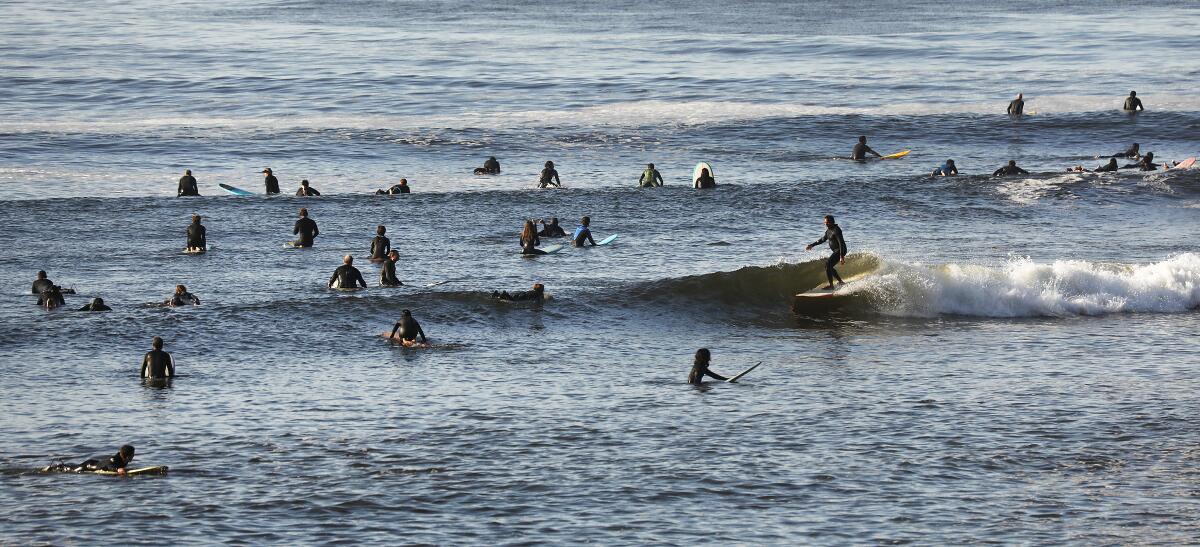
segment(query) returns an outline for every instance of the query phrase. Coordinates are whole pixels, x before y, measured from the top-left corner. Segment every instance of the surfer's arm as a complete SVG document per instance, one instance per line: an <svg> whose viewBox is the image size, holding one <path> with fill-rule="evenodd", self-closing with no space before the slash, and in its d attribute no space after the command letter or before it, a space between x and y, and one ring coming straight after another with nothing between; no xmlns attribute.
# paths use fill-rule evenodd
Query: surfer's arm
<svg viewBox="0 0 1200 547"><path fill-rule="evenodd" d="M297 222L296 222L294 226L293 233L295 235L299 234L300 229L300 225L299 221Z"/></svg>
<svg viewBox="0 0 1200 547"><path fill-rule="evenodd" d="M877 157L882 157L882 155L875 151L871 148L867 147L866 151L872 154Z"/></svg>
<svg viewBox="0 0 1200 547"><path fill-rule="evenodd" d="M706 369L704 374L716 380L725 381L729 379L716 373L715 373L708 369Z"/></svg>
<svg viewBox="0 0 1200 547"><path fill-rule="evenodd" d="M167 365L167 378L173 378L175 374L175 366L172 354L168 354Z"/></svg>
<svg viewBox="0 0 1200 547"><path fill-rule="evenodd" d="M139 375L142 379L147 377L147 373L149 362L149 352L144 356Z"/></svg>
<svg viewBox="0 0 1200 547"><path fill-rule="evenodd" d="M398 330L402 327L400 322L396 322L389 336L389 338L394 339Z"/></svg>
<svg viewBox="0 0 1200 547"><path fill-rule="evenodd" d="M591 243L591 245L595 246L597 245L590 231L590 229L587 233L586 231L586 237L587 241Z"/></svg>
<svg viewBox="0 0 1200 547"><path fill-rule="evenodd" d="M338 278L338 272L336 269L335 271L331 276L327 284L328 288L333 288L335 280Z"/></svg>
<svg viewBox="0 0 1200 547"><path fill-rule="evenodd" d="M361 285L362 288L367 288L367 284L361 274L361 272L357 272L356 275L356 283L360 285Z"/></svg>
<svg viewBox="0 0 1200 547"><path fill-rule="evenodd" d="M421 338L421 342L423 343L427 343L427 338L421 327L418 322L416 327L417 329L417 333Z"/></svg>

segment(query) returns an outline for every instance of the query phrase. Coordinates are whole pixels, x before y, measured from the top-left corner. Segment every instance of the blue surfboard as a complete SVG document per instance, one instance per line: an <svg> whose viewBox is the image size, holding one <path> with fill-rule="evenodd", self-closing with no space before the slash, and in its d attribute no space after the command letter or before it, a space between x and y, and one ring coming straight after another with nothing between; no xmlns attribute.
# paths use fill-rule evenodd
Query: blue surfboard
<svg viewBox="0 0 1200 547"><path fill-rule="evenodd" d="M254 195L254 192L247 191L221 182L218 186L229 193L233 195L244 196Z"/></svg>
<svg viewBox="0 0 1200 547"><path fill-rule="evenodd" d="M619 237L616 233L605 238L596 244L600 246L606 245L611 243Z"/></svg>

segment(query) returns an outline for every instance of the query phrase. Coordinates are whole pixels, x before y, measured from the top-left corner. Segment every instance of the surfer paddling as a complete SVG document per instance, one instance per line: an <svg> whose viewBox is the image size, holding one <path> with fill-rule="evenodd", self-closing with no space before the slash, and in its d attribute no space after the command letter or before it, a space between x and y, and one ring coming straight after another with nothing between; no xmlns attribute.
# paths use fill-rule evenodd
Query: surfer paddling
<svg viewBox="0 0 1200 547"><path fill-rule="evenodd" d="M828 242L830 248L833 252L826 262L826 272L829 284L824 289L833 290L835 277L838 285L843 285L844 282L834 267L839 264L844 265L847 252L847 247L843 237L842 231L832 215L825 215L823 221L826 228L824 235L818 240L806 246L806 252L822 243Z"/></svg>
<svg viewBox="0 0 1200 547"><path fill-rule="evenodd" d="M92 458L73 466L60 462L41 469L45 472L71 472L75 473L97 471L105 471L114 472L120 475L124 475L129 464L134 459L135 449L132 445L122 445L116 454L106 459Z"/></svg>
<svg viewBox="0 0 1200 547"><path fill-rule="evenodd" d="M396 322L388 338L399 341L406 346L415 345L417 336L421 337L421 343L427 343L427 339L419 323L413 318L410 310L404 309L400 321Z"/></svg>
<svg viewBox="0 0 1200 547"><path fill-rule="evenodd" d="M476 175L498 175L501 171L500 164L495 156L491 156L484 162L482 167L475 168L473 172Z"/></svg>
<svg viewBox="0 0 1200 547"><path fill-rule="evenodd" d="M517 302L518 301L526 301L543 302L545 298L544 291L544 285L540 283L533 283L532 290L526 291L519 291L512 293L505 291L493 291L491 296L497 300Z"/></svg>

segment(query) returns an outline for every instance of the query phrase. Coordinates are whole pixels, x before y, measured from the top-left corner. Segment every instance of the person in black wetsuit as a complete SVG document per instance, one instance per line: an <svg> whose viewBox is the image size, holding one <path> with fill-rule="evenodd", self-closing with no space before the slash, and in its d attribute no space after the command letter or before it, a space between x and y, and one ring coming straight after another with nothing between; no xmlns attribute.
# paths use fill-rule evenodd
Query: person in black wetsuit
<svg viewBox="0 0 1200 547"><path fill-rule="evenodd" d="M396 274L396 264L399 256L398 251L392 249L387 254L382 264L380 278L380 286L387 287L393 287L402 286L403 284L398 278Z"/></svg>
<svg viewBox="0 0 1200 547"><path fill-rule="evenodd" d="M552 161L547 161L539 177L539 188L545 188L549 186L561 187L561 181Z"/></svg>
<svg viewBox="0 0 1200 547"><path fill-rule="evenodd" d="M1021 116L1023 113L1024 100L1023 102L1023 94L1019 93L1018 94L1015 99L1009 103L1007 110L1007 114L1011 116Z"/></svg>
<svg viewBox="0 0 1200 547"><path fill-rule="evenodd" d="M407 179L403 178L398 183L390 187L386 190L380 189L376 190L376 195L387 195L406 194L411 193L411 189L408 185Z"/></svg>
<svg viewBox="0 0 1200 547"><path fill-rule="evenodd" d="M590 231L590 216L585 216L581 218L581 223L576 229L572 237L573 245L576 247L583 247L586 242L590 242L592 246L596 246L596 243Z"/></svg>
<svg viewBox="0 0 1200 547"><path fill-rule="evenodd" d="M191 223L186 230L187 238L187 250L206 250L206 229L201 223L201 217L193 214Z"/></svg>
<svg viewBox="0 0 1200 547"><path fill-rule="evenodd" d="M385 236L386 230L385 226L381 225L377 227L377 234L373 239L370 246L370 260L376 262L384 260L391 248L389 239Z"/></svg>
<svg viewBox="0 0 1200 547"><path fill-rule="evenodd" d="M694 363L689 375L688 382L693 385L701 385L704 377L707 376L720 381L727 381L728 378L715 373L709 369L711 358L711 352L706 348L701 348L695 353Z"/></svg>
<svg viewBox="0 0 1200 547"><path fill-rule="evenodd" d="M693 186L697 189L710 189L716 187L715 179L707 168L702 168L700 175L696 179Z"/></svg>
<svg viewBox="0 0 1200 547"><path fill-rule="evenodd" d="M54 283L48 279L47 274L44 270L39 270L36 275L36 279L33 283L32 286L31 294L40 294L54 286Z"/></svg>
<svg viewBox="0 0 1200 547"><path fill-rule="evenodd" d="M829 284L824 289L833 289L835 277L839 286L845 284L834 267L839 264L844 265L847 252L847 247L841 229L836 223L832 215L826 215L823 222L826 228L824 235L818 240L806 246L806 252L821 243L828 242L830 248L833 252L826 263L826 271Z"/></svg>
<svg viewBox="0 0 1200 547"><path fill-rule="evenodd" d="M484 163L482 167L477 168L473 171L475 175L491 175L500 174L501 171L499 162L494 156L490 156Z"/></svg>
<svg viewBox="0 0 1200 547"><path fill-rule="evenodd" d="M1100 157L1123 158L1141 158L1140 147L1139 143L1133 143L1130 148L1122 152L1117 153L1110 156L1102 156Z"/></svg>
<svg viewBox="0 0 1200 547"><path fill-rule="evenodd" d="M1135 168L1141 171L1153 171L1158 169L1159 164L1153 162L1154 156L1154 152L1147 152L1137 163L1124 165L1119 169Z"/></svg>
<svg viewBox="0 0 1200 547"><path fill-rule="evenodd" d="M295 222L293 234L301 237L293 243L293 247L313 247L315 237L319 236L319 230L317 224L313 220L308 217L308 212L307 208L301 208L299 212L300 219Z"/></svg>
<svg viewBox="0 0 1200 547"><path fill-rule="evenodd" d="M663 186L663 179L660 173L655 167L653 163L648 163L646 168L639 179L639 187L648 187Z"/></svg>
<svg viewBox="0 0 1200 547"><path fill-rule="evenodd" d="M1129 95L1125 101L1122 109L1131 113L1144 110L1144 108L1141 99L1137 98L1136 91L1130 91Z"/></svg>
<svg viewBox="0 0 1200 547"><path fill-rule="evenodd" d="M1000 168L993 172L993 176L1005 176L1023 174L1028 174L1027 171L1017 166L1015 160L1010 160L1007 165Z"/></svg>
<svg viewBox="0 0 1200 547"><path fill-rule="evenodd" d="M144 379L162 379L173 378L175 375L175 363L172 355L168 352L162 350L164 343L161 337L156 336L152 340L152 350L145 354L140 367L140 377Z"/></svg>
<svg viewBox="0 0 1200 547"><path fill-rule="evenodd" d="M532 301L540 303L544 301L544 285L540 283L534 283L531 291L522 291L511 293L511 294L506 291L493 291L492 297L499 300L510 301Z"/></svg>
<svg viewBox="0 0 1200 547"><path fill-rule="evenodd" d="M543 226L542 230L538 232L538 237L565 237L566 233L559 224L559 218L553 217L548 224L544 219L542 222Z"/></svg>
<svg viewBox="0 0 1200 547"><path fill-rule="evenodd" d="M295 195L304 197L311 196L321 196L320 192L310 186L309 180L303 179Z"/></svg>
<svg viewBox="0 0 1200 547"><path fill-rule="evenodd" d="M852 150L851 159L857 161L862 161L866 159L866 154L872 154L877 157L883 157L878 153L876 152L867 145L867 138L864 136L859 136L857 145L856 143Z"/></svg>
<svg viewBox="0 0 1200 547"><path fill-rule="evenodd" d="M111 311L111 308L106 305L101 297L97 297L92 300L92 302L81 307L78 311L94 311L98 312L103 311Z"/></svg>
<svg viewBox="0 0 1200 547"><path fill-rule="evenodd" d="M126 473L126 469L134 458L135 450L132 445L123 445L114 456L106 458L91 458L73 466L60 462L44 468L43 471L67 472L111 471L122 475Z"/></svg>
<svg viewBox="0 0 1200 547"><path fill-rule="evenodd" d="M184 196L199 196L197 182L190 170L185 170L184 175L179 179L177 197Z"/></svg>
<svg viewBox="0 0 1200 547"><path fill-rule="evenodd" d="M1111 172L1119 170L1117 159L1114 157L1110 158L1107 164L1097 167L1093 172Z"/></svg>
<svg viewBox="0 0 1200 547"><path fill-rule="evenodd" d="M343 259L343 265L336 268L328 283L328 288L345 289L352 289L361 286L361 288L367 288L367 284L363 278L360 271L352 265L354 258L350 255L345 255Z"/></svg>
<svg viewBox="0 0 1200 547"><path fill-rule="evenodd" d="M265 176L264 183L265 181L265 193L268 195L279 194L280 191L278 179L273 174L271 168L265 168L262 172Z"/></svg>
<svg viewBox="0 0 1200 547"><path fill-rule="evenodd" d="M520 243L523 255L542 255L547 253L536 247L540 245L540 239L536 230L536 226L532 220L526 220L523 227L520 237Z"/></svg>
<svg viewBox="0 0 1200 547"><path fill-rule="evenodd" d="M194 295L187 291L186 286L181 284L176 285L174 293L169 299L165 301L165 305L169 307L176 307L189 304L199 306L201 301Z"/></svg>
<svg viewBox="0 0 1200 547"><path fill-rule="evenodd" d="M412 316L410 310L404 309L400 321L396 322L390 334L390 338L396 339L398 333L401 340L406 343L413 343L419 335L422 343L427 343L427 339L420 325Z"/></svg>
<svg viewBox="0 0 1200 547"><path fill-rule="evenodd" d="M66 304L62 291L58 286L52 285L49 288L40 293L37 303L37 305L44 307L47 310L55 309Z"/></svg>

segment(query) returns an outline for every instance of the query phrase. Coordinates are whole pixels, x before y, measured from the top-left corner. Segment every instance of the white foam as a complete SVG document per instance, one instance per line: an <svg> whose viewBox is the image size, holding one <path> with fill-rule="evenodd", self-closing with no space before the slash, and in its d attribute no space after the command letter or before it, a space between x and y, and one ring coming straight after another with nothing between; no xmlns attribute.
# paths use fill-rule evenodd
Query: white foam
<svg viewBox="0 0 1200 547"><path fill-rule="evenodd" d="M932 316L942 314L991 317L1055 317L1139 312L1172 313L1188 311L1200 307L1200 254L1184 253L1159 262L1144 265L1106 264L1072 260L1038 263L1026 258L1011 260L999 267L953 264L938 266L927 266L885 261L879 273L862 281L854 292L866 291L882 312L904 316Z"/></svg>

